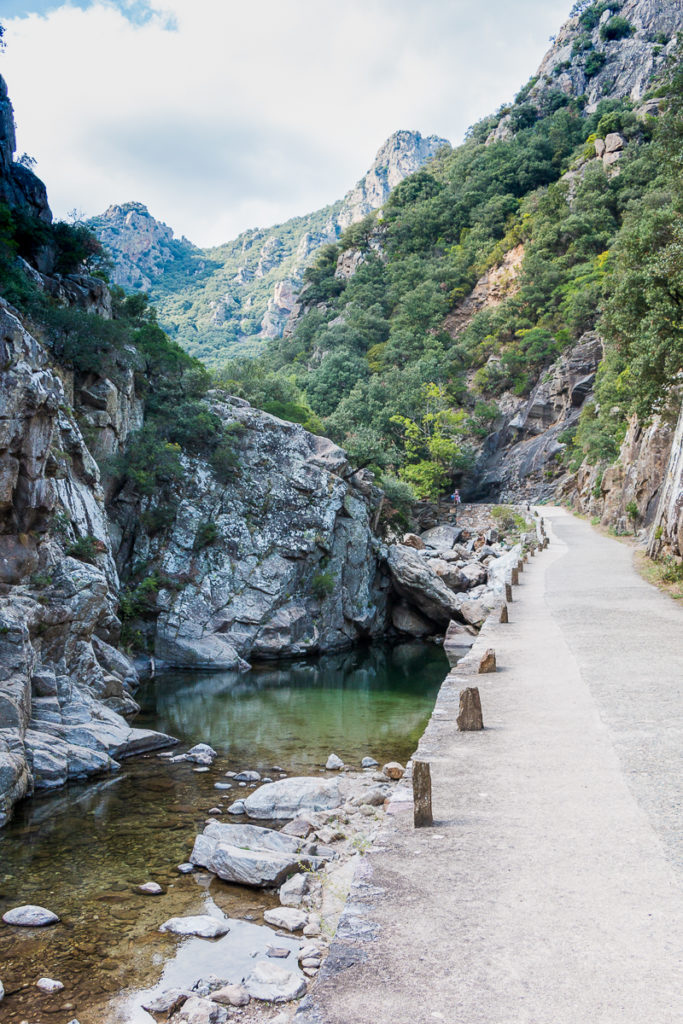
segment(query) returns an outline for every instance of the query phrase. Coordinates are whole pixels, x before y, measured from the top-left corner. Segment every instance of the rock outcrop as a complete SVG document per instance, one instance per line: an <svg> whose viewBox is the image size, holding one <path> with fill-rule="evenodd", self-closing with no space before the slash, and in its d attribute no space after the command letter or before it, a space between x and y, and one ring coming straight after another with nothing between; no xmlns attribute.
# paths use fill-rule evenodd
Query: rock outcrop
<svg viewBox="0 0 683 1024"><path fill-rule="evenodd" d="M649 542L648 553L652 558L667 555L683 558L683 404L673 436L668 463L659 494L659 500L652 524Z"/></svg>

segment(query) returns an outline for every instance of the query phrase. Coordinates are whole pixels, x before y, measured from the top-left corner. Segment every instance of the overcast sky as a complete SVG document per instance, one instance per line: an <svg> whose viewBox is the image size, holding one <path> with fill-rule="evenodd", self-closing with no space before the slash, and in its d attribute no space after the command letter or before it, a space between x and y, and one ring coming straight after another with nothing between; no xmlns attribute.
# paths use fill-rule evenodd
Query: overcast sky
<svg viewBox="0 0 683 1024"><path fill-rule="evenodd" d="M509 100L534 71L572 4L569 0L315 0L10 0L1 0L0 11L7 45L0 64L14 102L19 151L35 157L56 217L76 208L91 216L115 202L143 201L154 215L199 245L218 244L253 226L265 227L317 208L342 196L364 173L384 139L397 129L413 129L459 142L468 126Z"/></svg>

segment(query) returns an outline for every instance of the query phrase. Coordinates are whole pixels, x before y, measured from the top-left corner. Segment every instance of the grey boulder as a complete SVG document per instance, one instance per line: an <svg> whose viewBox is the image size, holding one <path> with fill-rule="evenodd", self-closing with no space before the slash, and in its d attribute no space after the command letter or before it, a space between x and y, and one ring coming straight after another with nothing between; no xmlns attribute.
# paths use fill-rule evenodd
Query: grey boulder
<svg viewBox="0 0 683 1024"><path fill-rule="evenodd" d="M293 777L261 786L244 801L244 808L247 815L254 819L277 820L294 818L302 812L315 812L329 810L342 806L343 800L338 779L329 780L303 777Z"/></svg>
<svg viewBox="0 0 683 1024"><path fill-rule="evenodd" d="M227 934L230 930L226 919L219 919L206 915L191 916L171 918L159 927L159 932L168 932L179 935L192 935L207 938L216 938Z"/></svg>
<svg viewBox="0 0 683 1024"><path fill-rule="evenodd" d="M51 911L36 905L25 905L13 909L3 914L2 919L6 924L18 926L30 927L45 926L54 924L59 922L59 917Z"/></svg>
<svg viewBox="0 0 683 1024"><path fill-rule="evenodd" d="M445 624L457 613L459 603L455 594L437 574L426 559L413 549L399 545L393 545L388 548L387 563L394 587L400 595L407 599L432 621Z"/></svg>
<svg viewBox="0 0 683 1024"><path fill-rule="evenodd" d="M201 865L229 882L255 887L280 885L286 878L302 866L318 867L322 862L320 858L310 856L301 852L303 840L280 832L252 825L226 824L212 822L206 826L203 833L197 836L190 859L193 864Z"/></svg>

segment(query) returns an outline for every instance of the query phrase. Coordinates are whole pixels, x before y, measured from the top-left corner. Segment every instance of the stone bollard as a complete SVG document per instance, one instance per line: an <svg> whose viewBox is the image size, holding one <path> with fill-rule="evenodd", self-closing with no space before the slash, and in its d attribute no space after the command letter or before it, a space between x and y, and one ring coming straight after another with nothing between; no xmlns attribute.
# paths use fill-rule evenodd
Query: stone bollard
<svg viewBox="0 0 683 1024"><path fill-rule="evenodd" d="M519 571L517 567L513 567L511 571L511 585L519 585Z"/></svg>
<svg viewBox="0 0 683 1024"><path fill-rule="evenodd" d="M549 544L549 538L546 536L544 539L543 548L546 549L548 548Z"/></svg>
<svg viewBox="0 0 683 1024"><path fill-rule="evenodd" d="M431 779L430 767L428 763L413 759L413 787L414 809L414 828L426 827L433 825Z"/></svg>
<svg viewBox="0 0 683 1024"><path fill-rule="evenodd" d="M489 648L481 658L478 669L478 674L486 674L496 672L497 667L495 649Z"/></svg>
<svg viewBox="0 0 683 1024"><path fill-rule="evenodd" d="M457 718L457 726L460 731L478 731L484 729L480 695L477 687L463 689L460 694L459 710L459 714Z"/></svg>
<svg viewBox="0 0 683 1024"><path fill-rule="evenodd" d="M530 550L530 557L532 557L532 559L535 555L535 550L536 549L532 548Z"/></svg>
<svg viewBox="0 0 683 1024"><path fill-rule="evenodd" d="M518 563L518 571L519 573L523 573L524 569L524 560L520 559Z"/></svg>
<svg viewBox="0 0 683 1024"><path fill-rule="evenodd" d="M499 623L507 624L509 621L508 607L506 603L502 603L500 610ZM506 588L508 586L506 583Z"/></svg>
<svg viewBox="0 0 683 1024"><path fill-rule="evenodd" d="M506 602L511 603L513 599L512 594L512 587L510 582L505 582L505 598Z"/></svg>

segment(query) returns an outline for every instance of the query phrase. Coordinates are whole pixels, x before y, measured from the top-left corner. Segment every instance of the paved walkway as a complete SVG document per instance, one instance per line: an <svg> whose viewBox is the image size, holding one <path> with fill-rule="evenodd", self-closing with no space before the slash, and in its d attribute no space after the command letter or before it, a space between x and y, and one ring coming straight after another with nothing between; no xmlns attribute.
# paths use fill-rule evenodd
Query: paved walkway
<svg viewBox="0 0 683 1024"><path fill-rule="evenodd" d="M297 1024L545 1024L679 1024L683 1006L680 961L683 945L681 902L675 865L674 828L680 825L681 683L683 679L683 609L640 579L632 567L632 550L558 509L544 509L552 546L527 564L510 609L510 624L495 626L491 639L498 652L499 673L478 677L486 727L483 733L458 734L456 727L458 681L445 685L420 750L433 764L435 828L414 831L410 815L399 816L387 827L383 848L366 857L336 941L316 988L297 1013Z"/></svg>

